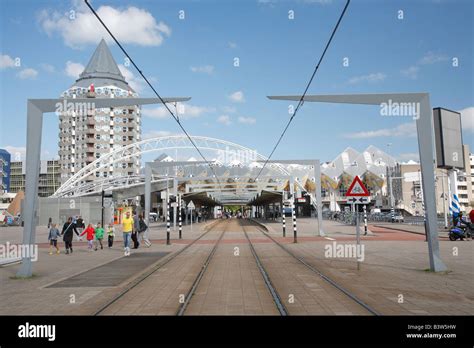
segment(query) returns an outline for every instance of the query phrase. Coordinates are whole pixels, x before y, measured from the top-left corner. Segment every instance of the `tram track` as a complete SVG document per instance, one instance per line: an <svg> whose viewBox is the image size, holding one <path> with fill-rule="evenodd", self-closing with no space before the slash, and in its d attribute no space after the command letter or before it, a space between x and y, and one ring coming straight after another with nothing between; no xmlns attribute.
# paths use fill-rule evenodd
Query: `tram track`
<svg viewBox="0 0 474 348"><path fill-rule="evenodd" d="M373 315L377 316L381 315L377 311L358 298L358 297L340 285L335 281L329 277L324 274L311 264L306 261L302 258L279 242L265 231L259 224L249 219L256 228L259 231L282 249L289 255L303 265L313 273L317 275L338 290L347 297Z"/></svg>
<svg viewBox="0 0 474 348"><path fill-rule="evenodd" d="M217 240L212 249L201 268L201 269L192 284L190 289L186 295L183 303L179 307L176 313L177 316L183 316L193 296L203 277L217 249L219 244L227 230L228 223L224 229Z"/></svg>
<svg viewBox="0 0 474 348"><path fill-rule="evenodd" d="M314 266L279 242L265 231L259 224L251 220L246 220L251 224L246 225L241 222L238 225L243 233L253 259L262 278L269 295L267 301L273 301L279 315L286 316L291 314L285 305L278 291L278 286L271 279L271 274L266 269L264 263L256 250L246 227L250 226L254 228L251 232L260 232L267 238L282 249L300 264L336 289L353 302L364 308L364 310L373 315L378 315L380 314L352 293L324 274ZM133 291L134 288L143 283L155 273L198 242L200 240L218 227L223 227L223 229L213 245L211 250L200 267L199 271L186 294L183 301L179 306L175 314L179 316L185 315L190 304L194 302L193 298L212 262L222 240L231 225L229 221L219 221L211 225L208 230L183 248L175 252L164 260L160 260L157 264L133 280L119 293L100 307L93 315L99 315L105 312L114 305L120 305L120 300L127 294ZM208 279L212 278L216 266L212 266L213 270ZM198 304L199 307L200 302L196 302L193 306L192 313ZM221 254L225 249L218 253Z"/></svg>
<svg viewBox="0 0 474 348"><path fill-rule="evenodd" d="M220 220L219 222L213 224L207 231L194 240L189 244L174 253L163 261L161 260L154 266L149 270L139 276L131 281L126 287L126 288L104 304L97 310L91 315L98 316L120 300L123 296L127 294L131 291L136 287L142 283L156 272L180 255L213 230L220 224Z"/></svg>
<svg viewBox="0 0 474 348"><path fill-rule="evenodd" d="M265 284L280 315L285 316L289 314L283 303L266 270L257 254L244 226L239 222L239 226L244 234L248 243L249 248ZM199 273L193 283L190 290L186 296L184 302L177 311L177 315L180 316L184 315L205 273L209 267L208 267L211 262L216 251L224 235L228 229L228 222L224 230L215 244Z"/></svg>
<svg viewBox="0 0 474 348"><path fill-rule="evenodd" d="M275 287L271 281L269 276L260 259L254 248L253 244L250 239L243 225L241 225L250 248L251 252L255 259L258 268L270 293L277 308L281 316L288 316L288 311L285 306L278 292Z"/></svg>

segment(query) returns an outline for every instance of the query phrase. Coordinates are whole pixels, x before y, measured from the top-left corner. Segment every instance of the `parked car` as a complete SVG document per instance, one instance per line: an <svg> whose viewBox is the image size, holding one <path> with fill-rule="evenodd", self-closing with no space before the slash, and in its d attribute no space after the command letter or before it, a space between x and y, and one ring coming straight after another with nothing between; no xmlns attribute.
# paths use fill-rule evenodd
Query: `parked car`
<svg viewBox="0 0 474 348"><path fill-rule="evenodd" d="M152 222L156 222L158 219L158 214L153 212L150 212L149 215L149 221Z"/></svg>
<svg viewBox="0 0 474 348"><path fill-rule="evenodd" d="M402 222L404 222L404 218L402 214L400 213L395 213L395 214L392 218L391 216L392 222L404 223Z"/></svg>

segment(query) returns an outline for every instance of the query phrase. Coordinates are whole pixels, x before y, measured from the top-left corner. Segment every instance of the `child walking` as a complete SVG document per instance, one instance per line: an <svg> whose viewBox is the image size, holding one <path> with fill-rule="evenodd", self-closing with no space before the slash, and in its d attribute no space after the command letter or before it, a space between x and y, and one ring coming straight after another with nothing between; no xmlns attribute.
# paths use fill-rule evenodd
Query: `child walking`
<svg viewBox="0 0 474 348"><path fill-rule="evenodd" d="M60 252L59 248L57 245L57 240L58 238L61 234L59 230L54 223L51 223L51 227L49 231L48 240L50 243L50 247L49 254L52 255L52 247L54 246L56 249L56 253L59 254Z"/></svg>
<svg viewBox="0 0 474 348"><path fill-rule="evenodd" d="M95 231L91 223L88 226L80 235L81 236L85 234L86 234L86 238L88 242L88 251L92 251L94 241L94 237Z"/></svg>
<svg viewBox="0 0 474 348"><path fill-rule="evenodd" d="M98 245L99 243L102 250L103 248L102 242L104 234L104 230L101 225L101 223L99 223L98 222L97 227L95 230L95 249L93 250L97 251L98 249Z"/></svg>
<svg viewBox="0 0 474 348"><path fill-rule="evenodd" d="M114 237L115 237L114 228L112 224L110 224L109 223L107 232L108 238L108 246L110 249L113 245Z"/></svg>

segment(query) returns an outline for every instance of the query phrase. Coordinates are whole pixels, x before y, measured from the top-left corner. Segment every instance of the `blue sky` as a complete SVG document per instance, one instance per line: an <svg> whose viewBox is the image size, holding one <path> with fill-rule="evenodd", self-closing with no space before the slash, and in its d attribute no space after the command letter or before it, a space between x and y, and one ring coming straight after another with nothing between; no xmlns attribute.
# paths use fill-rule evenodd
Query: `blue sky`
<svg viewBox="0 0 474 348"><path fill-rule="evenodd" d="M191 96L183 121L189 133L232 141L256 150L263 155L268 155L287 121L289 101L268 101L267 95L301 94L309 78L345 2L340 0L250 1L95 1L91 4L109 20L115 13L117 35L162 96ZM432 105L463 112L463 140L474 149L473 2L468 0L430 0L394 1L354 0L351 4L308 94L399 92L430 92ZM73 83L82 66L86 65L100 39L103 35L100 26L80 1L64 1L0 0L1 55L0 76L0 146L22 154L26 143L26 98L55 98ZM324 161L332 159L349 145L360 151L372 143L401 160L416 159L417 147L414 124L410 117L382 117L379 107L305 103L274 156L280 158L319 158ZM180 133L177 124L160 109L154 110L147 107L143 121L143 136ZM58 117L50 113L45 119L43 131L43 158L51 158L57 153ZM142 96L153 96L132 66L122 68L126 77ZM124 65L124 54L111 42L110 47L118 64ZM240 59L240 67L233 66L235 57ZM290 10L294 10L294 19L287 18ZM185 19L179 19L180 10L184 10ZM453 58L458 58L458 67L453 66ZM403 10L403 19L399 19L399 10ZM342 65L347 56L350 65ZM68 19L72 9L75 19ZM20 57L21 66L13 64Z"/></svg>

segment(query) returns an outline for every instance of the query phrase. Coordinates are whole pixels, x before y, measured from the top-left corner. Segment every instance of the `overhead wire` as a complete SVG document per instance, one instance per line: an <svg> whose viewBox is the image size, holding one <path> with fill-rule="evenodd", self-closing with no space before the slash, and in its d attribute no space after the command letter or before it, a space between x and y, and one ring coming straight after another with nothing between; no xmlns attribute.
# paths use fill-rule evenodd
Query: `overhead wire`
<svg viewBox="0 0 474 348"><path fill-rule="evenodd" d="M305 97L309 88L310 87L315 76L331 43L340 24L345 14L349 4L351 0L347 0L347 1L329 38L314 70L298 103L286 125L277 141L274 146L270 154L265 161L258 174L254 179L257 180L275 152L287 131L296 115L299 109L303 106Z"/></svg>
<svg viewBox="0 0 474 348"><path fill-rule="evenodd" d="M105 29L115 42L132 64L164 106L169 113L177 123L183 132L197 151L201 157L207 164L211 170L215 178L218 183L220 188L222 188L221 183L213 167L203 154L192 138L186 130L180 120L179 117L174 114L165 102L158 92L150 82L142 71L137 65L128 53L113 34L94 9L89 3L88 0L84 0L84 1L91 11L99 21Z"/></svg>

